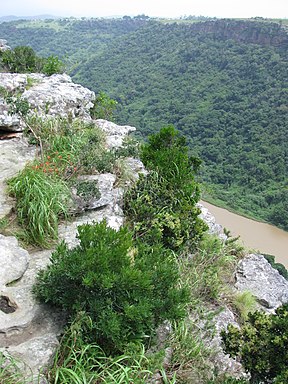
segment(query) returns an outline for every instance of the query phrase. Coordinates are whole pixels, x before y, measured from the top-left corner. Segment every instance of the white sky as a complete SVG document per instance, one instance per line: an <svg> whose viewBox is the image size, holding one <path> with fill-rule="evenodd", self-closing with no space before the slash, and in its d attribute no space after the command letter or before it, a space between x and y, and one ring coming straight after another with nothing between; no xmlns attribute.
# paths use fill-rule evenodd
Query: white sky
<svg viewBox="0 0 288 384"><path fill-rule="evenodd" d="M44 14L49 14L57 16L96 17L117 16L145 14L151 17L157 16L162 17L177 17L187 15L199 15L215 17L253 17L258 16L270 18L288 18L288 0L186 0L101 0L1 0L0 11L0 16L14 15L19 16L30 16Z"/></svg>

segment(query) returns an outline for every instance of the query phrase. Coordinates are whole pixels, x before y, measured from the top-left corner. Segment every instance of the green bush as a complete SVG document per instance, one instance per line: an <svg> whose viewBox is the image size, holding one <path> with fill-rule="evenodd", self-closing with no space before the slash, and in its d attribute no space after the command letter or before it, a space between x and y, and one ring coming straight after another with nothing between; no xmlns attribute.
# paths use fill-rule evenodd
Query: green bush
<svg viewBox="0 0 288 384"><path fill-rule="evenodd" d="M233 357L239 357L246 371L251 374L251 383L268 383L273 382L285 384L288 372L287 366L288 356L288 303L277 309L275 314L268 315L262 312L257 311L248 315L248 319L241 329L239 329L231 325L228 326L228 332L223 331L221 335L224 343L225 352L229 354Z"/></svg>
<svg viewBox="0 0 288 384"><path fill-rule="evenodd" d="M183 317L185 313L183 307L189 298L186 289L179 287L179 271L174 255L159 246L150 247L142 243L134 245L131 233L123 226L118 232L108 227L104 221L93 225L86 224L78 227L80 245L70 251L67 245L62 243L52 255L50 264L46 270L40 272L34 290L35 294L40 300L57 306L65 310L72 320L80 311L91 318L91 323L89 327L83 324L83 338L86 343L97 343L105 352L113 354L124 351L127 344L141 340L146 342L152 336L156 326L166 319L172 320Z"/></svg>
<svg viewBox="0 0 288 384"><path fill-rule="evenodd" d="M199 187L194 178L195 169L200 165L198 159L189 157L185 141L174 128L169 126L164 128L157 134L150 136L148 144L143 146L141 158L150 172L147 176L141 176L133 188L126 193L124 201L124 212L130 222L134 227L136 236L142 238L151 244L156 241L162 242L165 247L177 250L188 244L193 248L208 226L198 217L200 210L195 206L200 197Z"/></svg>
<svg viewBox="0 0 288 384"><path fill-rule="evenodd" d="M44 62L42 72L48 76L59 73L63 73L64 69L64 65L62 61L60 61L58 57L52 55L45 59L44 58Z"/></svg>
<svg viewBox="0 0 288 384"><path fill-rule="evenodd" d="M39 68L40 63L40 59L36 55L34 51L31 47L27 46L18 46L11 50L7 50L3 52L2 57L2 61L6 70L10 72L22 73L31 72L37 72Z"/></svg>
<svg viewBox="0 0 288 384"><path fill-rule="evenodd" d="M267 254L263 254L263 255L273 268L277 270L281 276L282 275L287 281L288 279L288 272L284 265L280 263L275 262L275 256Z"/></svg>
<svg viewBox="0 0 288 384"><path fill-rule="evenodd" d="M3 69L9 72L16 73L27 73L40 72L49 75L49 76L56 73L63 73L64 66L57 56L50 56L47 58L38 57L34 51L30 46L18 46L11 50L7 50L3 52L0 57L1 61L1 65Z"/></svg>
<svg viewBox="0 0 288 384"><path fill-rule="evenodd" d="M107 120L107 119L111 120L113 116L113 113L117 107L117 101L112 99L105 93L101 91L96 97L91 110L90 111L91 117L95 119L103 119Z"/></svg>

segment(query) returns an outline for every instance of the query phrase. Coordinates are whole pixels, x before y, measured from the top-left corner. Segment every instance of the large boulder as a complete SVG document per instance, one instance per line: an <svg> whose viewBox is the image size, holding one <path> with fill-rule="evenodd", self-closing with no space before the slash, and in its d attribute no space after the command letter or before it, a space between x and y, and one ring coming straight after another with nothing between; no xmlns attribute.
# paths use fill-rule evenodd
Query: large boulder
<svg viewBox="0 0 288 384"><path fill-rule="evenodd" d="M257 300L268 312L273 310L285 303L288 303L288 282L284 277L279 274L279 272L270 265L263 255L256 254L249 254L244 259L239 262L235 277L236 277L235 287L239 292L249 291L254 295Z"/></svg>
<svg viewBox="0 0 288 384"><path fill-rule="evenodd" d="M0 73L0 86L6 91L14 94L16 93L20 94L20 99L27 100L30 107L30 113L39 115L43 117L59 116L73 118L77 117L90 120L91 118L89 112L93 105L95 98L95 93L78 84L74 84L69 76L65 74L56 74L51 76L47 76L43 74L28 74L6 73ZM2 91L0 98L0 130L11 131L22 131L26 125L22 124L21 117L18 113L10 114L11 109Z"/></svg>
<svg viewBox="0 0 288 384"><path fill-rule="evenodd" d="M131 126L125 125L126 126L121 126L109 121L102 119L97 119L95 122L98 127L105 132L107 139L107 145L109 149L114 148L120 148L122 145L123 139L130 133L136 130L136 128Z"/></svg>
<svg viewBox="0 0 288 384"><path fill-rule="evenodd" d="M29 74L30 78L36 83L32 87L27 90L25 90L22 97L28 100L32 110L43 116L57 116L73 118L78 117L90 119L89 111L92 107L95 96L94 92L78 84L73 83L70 77L65 74L55 74L51 76L48 76L36 74Z"/></svg>
<svg viewBox="0 0 288 384"><path fill-rule="evenodd" d="M0 39L0 51L3 52L7 50L11 50L11 49L6 43L8 42L4 39Z"/></svg>

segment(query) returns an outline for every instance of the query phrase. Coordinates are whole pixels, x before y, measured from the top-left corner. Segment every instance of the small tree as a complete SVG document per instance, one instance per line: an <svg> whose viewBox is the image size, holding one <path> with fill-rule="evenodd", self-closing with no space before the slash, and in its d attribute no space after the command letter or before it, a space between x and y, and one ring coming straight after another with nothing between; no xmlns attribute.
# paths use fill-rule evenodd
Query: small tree
<svg viewBox="0 0 288 384"><path fill-rule="evenodd" d="M113 115L114 112L117 107L117 101L110 98L107 94L102 91L96 96L94 103L94 105L90 112L92 117L96 119L112 119Z"/></svg>
<svg viewBox="0 0 288 384"><path fill-rule="evenodd" d="M228 332L222 331L222 337L224 344L224 351L234 357L239 357L246 371L251 374L251 383L274 383L283 384L287 383L288 373L287 363L288 359L288 303L277 309L275 314L268 315L262 312L257 311L248 315L248 319L244 326L240 329L230 325L228 327Z"/></svg>
<svg viewBox="0 0 288 384"><path fill-rule="evenodd" d="M185 314L184 305L188 300L188 295L186 289L179 286L179 270L175 259L171 253L158 246L151 247L144 244L134 244L131 233L123 226L118 232L110 227L108 228L105 221L95 225L86 224L78 227L80 245L71 250L63 242L52 255L51 262L47 269L40 272L34 290L39 300L52 304L65 310L73 321L79 313L83 314L82 334L85 342L90 343L96 342L106 353L115 354L124 351L127 344L140 340L144 342L152 336L157 326L166 319L171 320L182 318ZM91 319L91 324L87 326L87 316Z"/></svg>

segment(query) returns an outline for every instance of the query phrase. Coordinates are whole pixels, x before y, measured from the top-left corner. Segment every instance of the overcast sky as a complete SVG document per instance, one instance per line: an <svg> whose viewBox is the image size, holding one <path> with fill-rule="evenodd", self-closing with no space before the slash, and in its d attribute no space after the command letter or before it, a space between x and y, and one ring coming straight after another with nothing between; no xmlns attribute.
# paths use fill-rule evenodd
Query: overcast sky
<svg viewBox="0 0 288 384"><path fill-rule="evenodd" d="M152 17L156 16L163 17L177 17L187 15L199 15L215 17L253 17L257 16L273 18L288 18L288 0L186 0L83 0L1 0L0 12L0 16L14 15L19 16L26 16L44 14L49 14L57 16L74 16L79 17L83 16L90 17L121 16L127 15L134 16L140 14L144 14Z"/></svg>

